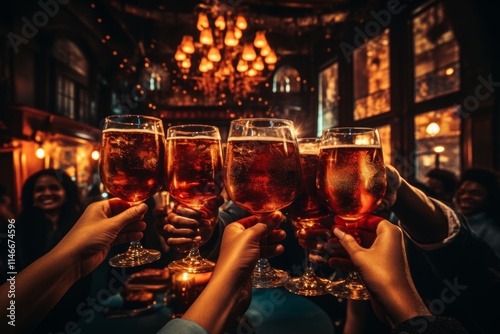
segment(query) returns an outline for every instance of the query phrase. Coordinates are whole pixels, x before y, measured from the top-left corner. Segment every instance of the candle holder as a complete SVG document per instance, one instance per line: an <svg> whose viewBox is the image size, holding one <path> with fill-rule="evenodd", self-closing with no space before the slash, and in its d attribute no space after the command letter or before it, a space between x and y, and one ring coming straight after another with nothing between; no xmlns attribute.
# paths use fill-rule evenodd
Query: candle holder
<svg viewBox="0 0 500 334"><path fill-rule="evenodd" d="M201 293L208 283L212 274L211 272L205 273L174 272L173 272L172 275L172 291L174 295L173 300L171 318L178 318L182 316Z"/></svg>

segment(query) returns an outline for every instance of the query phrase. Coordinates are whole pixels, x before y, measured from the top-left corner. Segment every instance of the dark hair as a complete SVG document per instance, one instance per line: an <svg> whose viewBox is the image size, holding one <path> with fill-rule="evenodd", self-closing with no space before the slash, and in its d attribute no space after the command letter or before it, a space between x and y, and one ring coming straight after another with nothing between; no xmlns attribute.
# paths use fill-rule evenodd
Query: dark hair
<svg viewBox="0 0 500 334"><path fill-rule="evenodd" d="M447 192L452 193L456 190L458 183L458 179L456 175L451 171L443 169L435 168L430 170L429 170L426 175L428 177L437 179L441 181L444 189Z"/></svg>
<svg viewBox="0 0 500 334"><path fill-rule="evenodd" d="M488 192L488 197L495 203L499 196L499 175L493 171L483 168L479 168L470 168L463 171L458 185L460 186L462 184L466 181L470 181L475 182L485 187Z"/></svg>

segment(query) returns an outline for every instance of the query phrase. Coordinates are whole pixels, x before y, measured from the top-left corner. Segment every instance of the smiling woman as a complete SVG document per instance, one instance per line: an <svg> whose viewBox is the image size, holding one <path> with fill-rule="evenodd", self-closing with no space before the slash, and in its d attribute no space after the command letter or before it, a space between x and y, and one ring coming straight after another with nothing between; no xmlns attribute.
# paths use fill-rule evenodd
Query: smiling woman
<svg viewBox="0 0 500 334"><path fill-rule="evenodd" d="M20 213L16 220L18 234L16 242L18 255L18 268L24 268L52 249L66 234L75 223L82 213L82 209L77 186L70 176L61 170L49 169L44 169L30 176L24 183L21 196L22 208ZM90 276L75 284L39 327L36 332L63 332L63 325L69 321L76 319L76 306L88 296L90 285Z"/></svg>

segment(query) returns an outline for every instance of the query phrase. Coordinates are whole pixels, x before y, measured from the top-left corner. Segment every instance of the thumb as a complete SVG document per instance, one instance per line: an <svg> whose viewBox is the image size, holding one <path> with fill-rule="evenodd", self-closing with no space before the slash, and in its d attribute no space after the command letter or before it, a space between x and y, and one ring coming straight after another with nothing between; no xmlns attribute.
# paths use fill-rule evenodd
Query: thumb
<svg viewBox="0 0 500 334"><path fill-rule="evenodd" d="M338 239L343 248L347 251L348 255L352 257L353 254L362 249L362 248L352 236L346 233L336 226L333 231L335 235Z"/></svg>
<svg viewBox="0 0 500 334"><path fill-rule="evenodd" d="M129 224L141 220L144 216L148 209L147 205L143 203L139 204L140 205L133 206L129 208L117 215L110 218L111 224L117 224L120 229Z"/></svg>

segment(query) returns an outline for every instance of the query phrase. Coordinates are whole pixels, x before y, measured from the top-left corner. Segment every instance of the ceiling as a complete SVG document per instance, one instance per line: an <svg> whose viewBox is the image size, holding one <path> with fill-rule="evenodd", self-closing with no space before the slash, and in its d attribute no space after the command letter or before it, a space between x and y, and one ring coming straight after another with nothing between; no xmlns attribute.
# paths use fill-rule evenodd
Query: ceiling
<svg viewBox="0 0 500 334"><path fill-rule="evenodd" d="M309 54L315 41L322 39L326 36L334 35L340 26L348 22L358 22L374 8L380 5L384 1L376 0L223 0L219 1L238 12L243 12L249 23L249 32L260 30L267 30L266 35L270 43L277 51L278 55L301 54ZM135 0L101 0L112 16L117 20L139 47L139 52L144 56L149 55L163 57L173 55L184 34L196 35L196 8L201 3L211 3L215 1L185 0L151 0L147 1Z"/></svg>

